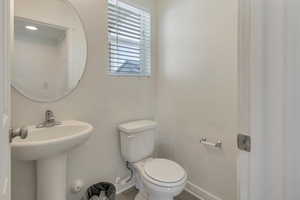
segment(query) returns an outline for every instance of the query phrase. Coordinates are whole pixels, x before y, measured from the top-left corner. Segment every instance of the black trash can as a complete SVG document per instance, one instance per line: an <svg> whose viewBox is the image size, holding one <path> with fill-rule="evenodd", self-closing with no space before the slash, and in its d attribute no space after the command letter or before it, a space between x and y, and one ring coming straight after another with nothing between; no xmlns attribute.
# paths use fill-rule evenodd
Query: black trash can
<svg viewBox="0 0 300 200"><path fill-rule="evenodd" d="M92 199L93 196L99 197L102 192L102 194L104 193L107 200L115 200L116 194L116 189L114 185L114 184L106 182L101 182L96 184L95 184L91 186L87 189L87 198L88 200Z"/></svg>

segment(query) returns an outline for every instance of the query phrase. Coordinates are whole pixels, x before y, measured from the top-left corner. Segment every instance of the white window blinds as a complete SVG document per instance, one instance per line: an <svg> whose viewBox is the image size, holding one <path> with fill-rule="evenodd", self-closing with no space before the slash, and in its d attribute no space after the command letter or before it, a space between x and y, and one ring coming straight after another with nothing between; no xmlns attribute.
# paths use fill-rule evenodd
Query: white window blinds
<svg viewBox="0 0 300 200"><path fill-rule="evenodd" d="M151 17L149 13L144 10L134 7L123 2L119 0L108 0L108 20L109 42L109 73L113 75L123 75L146 76L150 76L151 72Z"/></svg>

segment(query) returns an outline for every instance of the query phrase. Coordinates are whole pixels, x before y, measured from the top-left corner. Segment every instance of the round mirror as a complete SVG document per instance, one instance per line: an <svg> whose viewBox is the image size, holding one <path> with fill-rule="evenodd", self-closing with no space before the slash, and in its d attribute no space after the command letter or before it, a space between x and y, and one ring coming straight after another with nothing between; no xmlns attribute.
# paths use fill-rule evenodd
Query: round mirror
<svg viewBox="0 0 300 200"><path fill-rule="evenodd" d="M15 0L15 19L14 26L15 30L14 55L14 61L12 69L12 85L23 95L33 100L44 102L48 102L55 101L67 95L76 88L85 70L87 51L87 43L83 26L77 12L69 2L65 0Z"/></svg>

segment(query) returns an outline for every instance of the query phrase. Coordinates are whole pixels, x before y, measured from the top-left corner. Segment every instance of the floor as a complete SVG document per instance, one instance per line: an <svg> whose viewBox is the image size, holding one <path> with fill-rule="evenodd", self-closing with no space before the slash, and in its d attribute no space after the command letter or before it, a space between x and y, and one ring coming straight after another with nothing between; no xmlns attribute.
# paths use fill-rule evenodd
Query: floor
<svg viewBox="0 0 300 200"><path fill-rule="evenodd" d="M120 195L117 196L117 200L134 200L135 195L137 194L137 190L135 189L131 189L129 190L124 192ZM180 195L175 198L175 200L200 200L187 192L183 191Z"/></svg>

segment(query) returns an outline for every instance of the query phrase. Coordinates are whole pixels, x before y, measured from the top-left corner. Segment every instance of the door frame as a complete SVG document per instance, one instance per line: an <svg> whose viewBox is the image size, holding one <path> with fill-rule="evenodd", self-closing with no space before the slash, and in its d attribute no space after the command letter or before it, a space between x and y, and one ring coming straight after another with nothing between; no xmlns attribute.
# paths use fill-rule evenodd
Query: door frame
<svg viewBox="0 0 300 200"><path fill-rule="evenodd" d="M237 164L238 182L238 200L260 200L264 199L263 180L263 163L264 147L263 149L264 117L265 113L264 109L264 103L265 93L263 52L264 48L263 37L263 1L259 0L239 0L239 27L238 40L239 44L238 49L239 87L239 95L240 99L239 110L239 133L245 134L251 136L251 153L239 151Z"/></svg>
<svg viewBox="0 0 300 200"><path fill-rule="evenodd" d="M4 177L0 177L3 180L0 180L0 200L11 200L11 189L10 187L11 179L10 148L8 136L8 130L10 126L10 103L10 66L12 62L13 40L13 0L2 0L0 4L0 53L0 113L1 125L0 132L1 130L0 136L3 153L0 159L6 163L1 170L5 173L8 173Z"/></svg>
<svg viewBox="0 0 300 200"><path fill-rule="evenodd" d="M238 130L240 134L250 135L249 130L249 95L250 90L249 85L250 78L249 73L250 59L249 55L250 55L251 34L250 33L251 15L251 11L250 0L239 0L238 25L238 69L239 91L238 90L239 98L239 117ZM249 188L249 153L241 151L238 151L237 166L237 200L249 200L249 196L248 192Z"/></svg>

